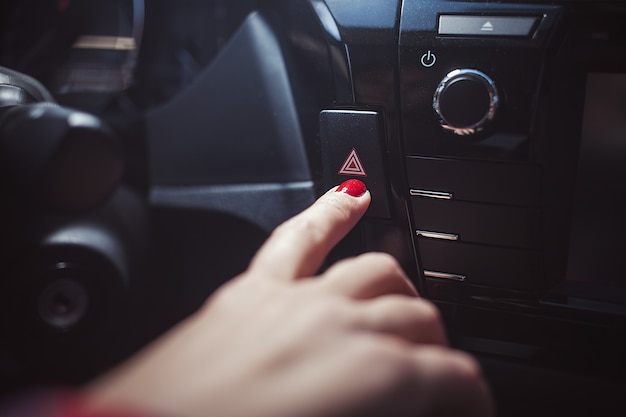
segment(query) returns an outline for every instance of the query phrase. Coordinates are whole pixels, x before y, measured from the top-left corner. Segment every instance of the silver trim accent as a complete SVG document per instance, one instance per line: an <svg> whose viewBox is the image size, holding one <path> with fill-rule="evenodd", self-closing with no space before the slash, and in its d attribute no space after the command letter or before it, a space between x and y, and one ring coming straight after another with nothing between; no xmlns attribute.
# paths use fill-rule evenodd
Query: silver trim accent
<svg viewBox="0 0 626 417"><path fill-rule="evenodd" d="M328 110L323 110L324 113L339 114L348 114L353 115L351 114L362 115L370 115L377 116L379 113L375 111L367 110L356 110L334 109L330 109Z"/></svg>
<svg viewBox="0 0 626 417"><path fill-rule="evenodd" d="M455 234L446 233L429 231L420 230L416 230L416 234L421 237L428 238L443 240L452 241L458 241L459 239L459 235Z"/></svg>
<svg viewBox="0 0 626 417"><path fill-rule="evenodd" d="M466 277L462 275L448 273L438 272L434 271L424 270L424 275L425 277L441 279L451 280L459 282L464 282L466 279Z"/></svg>
<svg viewBox="0 0 626 417"><path fill-rule="evenodd" d="M412 196L432 198L448 200L452 200L454 198L453 193L424 190L410 189L410 195Z"/></svg>
<svg viewBox="0 0 626 417"><path fill-rule="evenodd" d="M479 70L471 69L455 69L446 75L439 84L433 97L433 108L440 120L440 124L444 129L460 136L464 136L471 135L480 131L493 120L499 104L499 97L495 83L491 78ZM490 99L489 109L482 119L475 123L468 126L454 126L449 123L441 112L440 103L440 99L442 94L447 87L455 82L469 79L477 80L485 86L488 92Z"/></svg>
<svg viewBox="0 0 626 417"><path fill-rule="evenodd" d="M118 36L106 36L84 35L76 40L72 47L78 49L93 49L116 50L128 51L135 50L137 46L134 37Z"/></svg>

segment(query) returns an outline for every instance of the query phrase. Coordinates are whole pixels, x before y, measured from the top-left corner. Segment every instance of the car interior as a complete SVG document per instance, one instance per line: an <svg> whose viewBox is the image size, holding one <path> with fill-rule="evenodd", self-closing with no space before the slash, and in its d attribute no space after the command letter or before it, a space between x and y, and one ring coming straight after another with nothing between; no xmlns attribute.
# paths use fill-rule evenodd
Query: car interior
<svg viewBox="0 0 626 417"><path fill-rule="evenodd" d="M432 300L440 310L451 345L477 357L492 388L500 416L625 415L626 376L626 2L605 0L190 0L183 2L160 0L5 0L0 18L0 265L0 399L34 387L82 384L124 360L198 308L216 288L246 269L251 257L276 226L308 206L325 191L351 177L364 181L372 195L372 204L358 226L334 249L326 264L371 250L395 256L422 296Z"/></svg>

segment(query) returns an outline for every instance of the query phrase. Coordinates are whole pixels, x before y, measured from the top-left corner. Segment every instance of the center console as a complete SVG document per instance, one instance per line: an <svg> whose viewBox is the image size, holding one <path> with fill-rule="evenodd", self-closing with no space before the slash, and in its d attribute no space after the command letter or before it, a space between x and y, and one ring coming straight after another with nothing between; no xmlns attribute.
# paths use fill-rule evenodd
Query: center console
<svg viewBox="0 0 626 417"><path fill-rule="evenodd" d="M366 2L368 13L349 10L338 1L326 1L343 41L354 99L335 103L320 114L320 135L326 186L348 176L365 180L376 203L362 227L361 244L366 250L383 250L395 254L413 277L423 295L439 303L455 343L469 350L516 360L621 379L625 369L623 355L626 338L626 291L625 266L626 199L621 195L626 182L626 43L622 25L626 18L626 4L618 2L563 1L559 2L511 1L502 2L406 0L402 2Z"/></svg>

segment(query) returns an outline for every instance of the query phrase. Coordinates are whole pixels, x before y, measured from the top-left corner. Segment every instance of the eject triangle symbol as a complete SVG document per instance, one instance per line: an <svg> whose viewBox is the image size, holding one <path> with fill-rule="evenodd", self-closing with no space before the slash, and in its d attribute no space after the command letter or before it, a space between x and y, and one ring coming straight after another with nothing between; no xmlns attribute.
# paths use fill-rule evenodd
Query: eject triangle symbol
<svg viewBox="0 0 626 417"><path fill-rule="evenodd" d="M492 23L490 21L486 21L481 27L481 31L490 31L488 32L494 31L494 27Z"/></svg>
<svg viewBox="0 0 626 417"><path fill-rule="evenodd" d="M339 171L338 174L342 175L355 176L359 176L366 177L367 175L363 167L363 165L357 153L355 147L351 150Z"/></svg>

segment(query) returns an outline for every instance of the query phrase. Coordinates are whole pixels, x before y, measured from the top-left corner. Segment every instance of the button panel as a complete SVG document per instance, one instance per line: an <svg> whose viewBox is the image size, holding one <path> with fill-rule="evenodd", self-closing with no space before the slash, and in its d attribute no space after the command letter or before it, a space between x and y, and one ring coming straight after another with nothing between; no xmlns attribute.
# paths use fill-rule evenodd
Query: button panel
<svg viewBox="0 0 626 417"><path fill-rule="evenodd" d="M541 196L541 179L540 168L526 164L512 164L420 157L407 157L407 169L411 194L420 193L439 193L444 196L452 195L455 200L460 200L532 207L539 207Z"/></svg>
<svg viewBox="0 0 626 417"><path fill-rule="evenodd" d="M420 231L438 232L444 236L449 235L458 236L458 241L500 246L523 248L537 248L540 243L540 209L492 205L468 202L421 198L412 198L411 203L415 221L415 227ZM437 234L417 233L424 238L437 238Z"/></svg>
<svg viewBox="0 0 626 417"><path fill-rule="evenodd" d="M461 283L523 289L533 289L542 278L541 245L541 169L532 165L422 157L407 157L407 169L409 177L409 191L415 237L424 277Z"/></svg>
<svg viewBox="0 0 626 417"><path fill-rule="evenodd" d="M428 278L438 278L433 272L455 276L464 277L463 282L469 284L485 285L521 289L530 289L535 288L542 271L541 252L480 245L476 245L430 239L419 239L418 244L424 270L429 272ZM442 275L440 279L445 279Z"/></svg>

